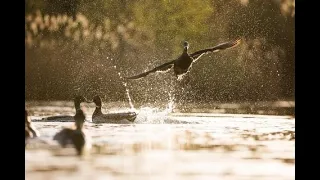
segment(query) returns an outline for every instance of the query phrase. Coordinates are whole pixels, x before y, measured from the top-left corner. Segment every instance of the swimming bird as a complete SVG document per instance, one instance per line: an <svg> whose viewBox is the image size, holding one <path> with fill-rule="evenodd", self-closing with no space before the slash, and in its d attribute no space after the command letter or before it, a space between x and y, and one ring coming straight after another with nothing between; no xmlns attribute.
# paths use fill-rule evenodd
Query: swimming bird
<svg viewBox="0 0 320 180"><path fill-rule="evenodd" d="M29 111L25 110L25 147L27 144L27 142L29 138L35 138L40 136L40 133L36 130L34 126L32 125L31 120L28 114L28 112Z"/></svg>
<svg viewBox="0 0 320 180"><path fill-rule="evenodd" d="M76 113L74 117L75 125L75 127L69 128L65 128L56 134L53 138L53 140L57 140L60 145L64 148L68 145L73 145L76 150L78 155L82 155L86 144L87 143L86 140L87 138L84 132L83 131L83 126L86 118L84 113L81 109L77 109Z"/></svg>
<svg viewBox="0 0 320 180"><path fill-rule="evenodd" d="M39 137L40 135L40 133L36 130L34 126L32 125L31 120L28 114L28 112L29 111L25 110L25 136L26 140L28 138L32 138Z"/></svg>
<svg viewBox="0 0 320 180"><path fill-rule="evenodd" d="M210 48L205 49L197 51L191 54L188 53L189 43L186 41L183 42L184 49L181 55L176 59L156 67L151 70L145 72L134 76L128 77L125 78L128 79L138 79L146 76L150 74L150 73L161 72L166 72L170 70L173 66L174 73L176 77L186 74L190 69L193 63L200 59L203 55L213 52L218 52L218 51L227 49L232 48L240 44L241 39L240 38L235 40L227 42L222 43Z"/></svg>
<svg viewBox="0 0 320 180"><path fill-rule="evenodd" d="M92 122L97 123L105 123L122 124L126 124L134 122L135 118L136 120L137 114L134 112L129 112L117 113L113 113L103 114L101 110L102 105L102 101L100 95L99 97L98 95L93 98L93 102L95 103L96 107L94 112L92 116Z"/></svg>
<svg viewBox="0 0 320 180"><path fill-rule="evenodd" d="M74 120L74 116L68 115L60 115L56 116L51 116L43 118L39 121L44 121L51 122L49 121L57 122L55 121L64 122L73 122ZM74 99L74 106L76 111L80 109L80 106L82 102L85 102L90 103L90 101L89 101L83 96L76 96Z"/></svg>

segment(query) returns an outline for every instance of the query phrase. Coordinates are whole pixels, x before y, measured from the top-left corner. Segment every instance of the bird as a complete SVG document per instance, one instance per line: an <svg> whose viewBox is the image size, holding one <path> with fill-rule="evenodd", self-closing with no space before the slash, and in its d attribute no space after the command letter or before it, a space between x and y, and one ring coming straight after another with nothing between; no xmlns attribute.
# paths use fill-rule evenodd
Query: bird
<svg viewBox="0 0 320 180"><path fill-rule="evenodd" d="M29 116L29 114L27 110L25 110L25 136L26 138L30 138L39 137L40 135L40 133L36 130L34 126L32 125L31 120Z"/></svg>
<svg viewBox="0 0 320 180"><path fill-rule="evenodd" d="M29 114L27 110L25 110L25 147L27 144L27 140L31 138L33 138L40 137L40 133L36 130L34 126L32 125L31 120L29 116Z"/></svg>
<svg viewBox="0 0 320 180"><path fill-rule="evenodd" d="M60 115L56 116L51 116L43 118L39 121L44 121L51 122L49 121L57 122L55 121L64 122L70 122L74 121L74 116L68 115ZM84 96L79 95L74 98L74 106L76 111L80 109L80 106L82 102L84 102L91 103L91 102L87 100Z"/></svg>
<svg viewBox="0 0 320 180"><path fill-rule="evenodd" d="M93 102L95 103L96 107L94 112L93 113L92 118L92 122L95 123L103 123L122 124L128 124L132 123L136 119L137 115L135 112L131 112L113 113L103 114L101 110L102 104L101 96L97 95L93 98Z"/></svg>
<svg viewBox="0 0 320 180"><path fill-rule="evenodd" d="M84 149L88 142L87 143L87 138L88 138L84 132L83 131L83 127L85 120L86 117L84 111L78 108L74 117L75 125L75 127L67 128L62 129L62 130L54 135L53 140L55 140L64 148L68 146L66 145L73 145L76 150L78 156L79 155L83 155Z"/></svg>
<svg viewBox="0 0 320 180"><path fill-rule="evenodd" d="M191 54L188 53L189 45L188 41L184 41L183 45L184 49L181 55L176 59L165 63L150 70L140 74L129 77L125 77L125 79L139 79L148 75L151 73L160 72L166 72L170 70L173 66L174 73L176 77L178 77L184 75L189 71L192 66L193 63L200 59L203 55L214 52L218 52L218 51L227 49L235 47L240 44L242 38L238 38L238 39L218 44L216 46L205 49L200 50L195 52Z"/></svg>

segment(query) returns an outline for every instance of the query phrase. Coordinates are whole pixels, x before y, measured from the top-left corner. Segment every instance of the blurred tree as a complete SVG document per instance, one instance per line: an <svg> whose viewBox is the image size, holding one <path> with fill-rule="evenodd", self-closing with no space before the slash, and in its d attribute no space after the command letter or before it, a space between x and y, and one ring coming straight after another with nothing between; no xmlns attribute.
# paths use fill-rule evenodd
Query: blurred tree
<svg viewBox="0 0 320 180"><path fill-rule="evenodd" d="M201 38L207 32L208 28L206 23L209 15L213 13L213 9L209 0L198 1L188 0L177 0L173 1L167 0L160 1L156 0L139 0L133 6L133 12L138 29L146 33L147 41L153 41L157 48L160 47L165 47L171 51L172 57L181 53L182 45L182 40L193 40L195 41Z"/></svg>
<svg viewBox="0 0 320 180"><path fill-rule="evenodd" d="M65 14L75 19L76 17L78 6L80 2L80 0L47 0L43 2L45 2L45 6L42 8L41 9L45 14L52 15Z"/></svg>
<svg viewBox="0 0 320 180"><path fill-rule="evenodd" d="M76 92L91 95L98 93L106 95L114 100L126 100L125 88L120 76L137 73L153 67L178 56L181 52L183 39L190 42L190 52L217 44L234 38L243 37L243 42L236 48L221 53L209 54L193 65L188 84L180 87L185 102L252 100L264 100L294 97L294 49L295 45L294 28L295 15L294 10L294 0L228 0L178 1L114 0L107 1L101 0L90 1L78 0L53 0L41 1L26 1L25 41L26 45L26 92L27 98L41 99L71 99ZM134 100L144 102L166 101L173 90L170 86L174 84L169 74L155 75L136 81L127 82Z"/></svg>
<svg viewBox="0 0 320 180"><path fill-rule="evenodd" d="M34 13L38 10L43 9L45 8L47 4L46 5L46 1L40 0L35 0L29 1L31 0L26 0L25 3L25 14L27 15L33 13Z"/></svg>

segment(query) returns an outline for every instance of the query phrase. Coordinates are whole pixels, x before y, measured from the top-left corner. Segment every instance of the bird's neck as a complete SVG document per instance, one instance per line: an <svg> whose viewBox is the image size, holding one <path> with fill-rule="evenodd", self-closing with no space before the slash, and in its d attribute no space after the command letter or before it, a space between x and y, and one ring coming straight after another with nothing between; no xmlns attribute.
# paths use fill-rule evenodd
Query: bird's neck
<svg viewBox="0 0 320 180"><path fill-rule="evenodd" d="M76 123L76 128L77 130L81 130L83 127L83 123L78 123L80 122Z"/></svg>
<svg viewBox="0 0 320 180"><path fill-rule="evenodd" d="M101 107L102 106L96 106L95 111L93 113L92 117L94 117L98 115L102 114Z"/></svg>
<svg viewBox="0 0 320 180"><path fill-rule="evenodd" d="M75 102L74 104L76 111L82 109L80 107L80 103L79 102Z"/></svg>
<svg viewBox="0 0 320 180"><path fill-rule="evenodd" d="M184 53L188 53L188 47L184 47Z"/></svg>

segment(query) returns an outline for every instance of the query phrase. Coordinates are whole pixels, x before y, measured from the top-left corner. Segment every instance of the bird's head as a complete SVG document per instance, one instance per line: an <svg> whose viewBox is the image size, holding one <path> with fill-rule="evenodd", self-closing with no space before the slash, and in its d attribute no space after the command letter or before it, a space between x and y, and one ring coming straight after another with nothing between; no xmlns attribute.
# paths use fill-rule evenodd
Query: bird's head
<svg viewBox="0 0 320 180"><path fill-rule="evenodd" d="M186 41L184 41L183 44L185 50L188 50L189 46L189 43Z"/></svg>

